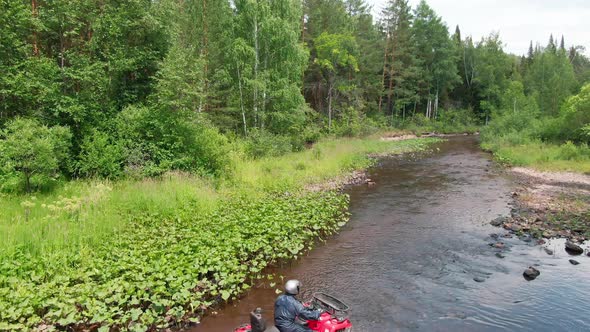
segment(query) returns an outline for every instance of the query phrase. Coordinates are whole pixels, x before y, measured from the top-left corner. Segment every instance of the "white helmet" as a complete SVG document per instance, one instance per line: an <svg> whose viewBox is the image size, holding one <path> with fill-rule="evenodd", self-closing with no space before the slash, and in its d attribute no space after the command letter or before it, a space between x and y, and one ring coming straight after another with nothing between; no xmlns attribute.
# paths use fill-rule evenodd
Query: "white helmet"
<svg viewBox="0 0 590 332"><path fill-rule="evenodd" d="M299 293L301 284L298 280L288 280L285 285L285 289L286 293L292 295L296 295Z"/></svg>

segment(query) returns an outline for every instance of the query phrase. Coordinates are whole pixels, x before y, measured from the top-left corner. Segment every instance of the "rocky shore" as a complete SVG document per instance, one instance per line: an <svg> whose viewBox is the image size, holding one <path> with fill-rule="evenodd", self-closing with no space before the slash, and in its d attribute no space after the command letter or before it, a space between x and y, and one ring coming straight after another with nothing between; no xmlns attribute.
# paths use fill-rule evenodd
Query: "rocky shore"
<svg viewBox="0 0 590 332"><path fill-rule="evenodd" d="M590 176L581 174L567 173L554 173L540 172L524 168L513 168L509 171L515 179L517 186L512 195L514 199L511 215L500 217L491 221L492 225L501 227L519 236L529 236L542 242L544 238L565 238L574 243L581 243L590 238Z"/></svg>

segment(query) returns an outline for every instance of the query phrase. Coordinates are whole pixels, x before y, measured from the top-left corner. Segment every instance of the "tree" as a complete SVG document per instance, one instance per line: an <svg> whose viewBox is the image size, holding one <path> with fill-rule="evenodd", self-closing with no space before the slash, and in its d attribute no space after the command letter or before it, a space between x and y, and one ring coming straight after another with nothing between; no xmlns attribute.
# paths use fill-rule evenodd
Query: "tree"
<svg viewBox="0 0 590 332"><path fill-rule="evenodd" d="M413 33L414 33L417 56L419 65L421 69L420 75L421 79L420 85L421 99L426 105L426 116L429 118L435 117L438 109L440 95L451 89L460 79L457 72L454 46L449 36L448 29L439 16L422 0L414 11Z"/></svg>
<svg viewBox="0 0 590 332"><path fill-rule="evenodd" d="M557 51L550 48L540 51L535 55L534 60L529 68L525 77L525 85L528 94L535 94L542 113L556 115L559 111L560 106L567 97L570 96L578 84L576 78L573 67L564 49Z"/></svg>
<svg viewBox="0 0 590 332"><path fill-rule="evenodd" d="M590 143L590 84L585 84L578 94L570 97L565 101L560 110L559 129L558 138L565 140L571 140L581 142Z"/></svg>
<svg viewBox="0 0 590 332"><path fill-rule="evenodd" d="M50 128L40 124L36 120L17 118L8 123L7 128L0 133L0 159L3 165L4 172L9 173L13 172L21 174L24 180L24 189L28 194L32 189L31 180L33 176L50 177L55 177L59 176L59 169L63 166L68 155L70 145L71 135L68 129L64 127L54 127Z"/></svg>
<svg viewBox="0 0 590 332"><path fill-rule="evenodd" d="M334 34L322 33L315 41L315 47L317 51L317 55L316 62L321 69L323 77L327 86L328 104L327 108L328 118L328 130L332 129L332 102L334 97L337 80L343 75L349 73L358 71L358 66L357 53L358 47L353 37L349 35L341 34Z"/></svg>
<svg viewBox="0 0 590 332"><path fill-rule="evenodd" d="M475 74L473 82L477 95L479 103L478 108L481 117L488 121L491 114L500 107L502 94L507 87L512 69L512 62L508 55L503 52L502 45L499 35L494 33L479 42L476 47L476 59Z"/></svg>
<svg viewBox="0 0 590 332"><path fill-rule="evenodd" d="M296 130L303 124L305 103L300 90L301 79L307 62L308 55L299 40L301 8L297 1L291 0L272 1L268 0L235 0L234 21L232 29L232 43L225 69L231 75L233 84L230 88L233 94L233 106L240 110L244 135L247 133L247 128L252 127L279 133L288 133Z"/></svg>
<svg viewBox="0 0 590 332"><path fill-rule="evenodd" d="M382 24L385 35L385 42L383 70L383 87L386 91L385 95L387 96L385 106L383 109L388 114L393 115L395 111L405 110L407 105L418 101L417 92L418 88L417 84L419 68L417 66L416 51L414 47L414 36L412 35L411 24L412 17L411 10L407 0L390 0L387 4L383 11L383 20ZM379 108L382 109L383 101L383 94L379 99Z"/></svg>

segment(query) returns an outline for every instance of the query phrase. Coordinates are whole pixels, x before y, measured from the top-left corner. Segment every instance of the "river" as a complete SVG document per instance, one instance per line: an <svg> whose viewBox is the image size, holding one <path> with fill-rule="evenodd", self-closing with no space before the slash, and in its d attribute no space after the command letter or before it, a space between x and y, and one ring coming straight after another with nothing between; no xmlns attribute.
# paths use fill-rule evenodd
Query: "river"
<svg viewBox="0 0 590 332"><path fill-rule="evenodd" d="M352 308L351 319L356 331L590 331L590 257L576 257L581 264L573 267L560 239L549 241L545 246L555 251L549 256L543 247L514 238L501 240L508 246L502 252L503 258L497 256L498 250L489 245L495 242L489 234L506 234L503 230L489 225L489 221L498 216L510 213L512 183L510 177L491 161L490 156L479 149L476 137L454 137L435 146L434 151L425 155L382 159L379 164L369 170L369 176L377 183L373 186L356 186L346 189L351 198L351 219L341 232L296 261L275 270L280 275L301 280L304 290L302 298L308 298L312 292L321 291L338 296ZM275 290L266 282L261 282L240 300L221 309L217 313L205 317L192 332L229 332L248 319L248 312L257 306L265 309L265 316L272 322L273 302L276 297ZM521 274L529 266L536 266L542 274L534 281L526 281Z"/></svg>

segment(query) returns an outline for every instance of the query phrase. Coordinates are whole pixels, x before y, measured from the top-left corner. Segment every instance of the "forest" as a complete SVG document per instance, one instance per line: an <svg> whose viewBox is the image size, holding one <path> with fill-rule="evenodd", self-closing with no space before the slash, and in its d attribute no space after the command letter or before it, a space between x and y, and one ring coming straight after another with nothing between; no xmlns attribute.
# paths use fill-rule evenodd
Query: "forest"
<svg viewBox="0 0 590 332"><path fill-rule="evenodd" d="M384 133L481 133L481 147L494 153L497 160L510 165L530 165L542 169L590 172L590 60L584 47L567 44L567 36L547 36L548 41L532 41L527 55L508 54L498 32L476 40L458 26L450 27L424 0L413 8L407 0L389 0L377 17L365 0L0 0L0 234L0 330L27 330L39 328L142 331L195 324L209 308L240 296L274 262L298 257L346 223L348 196L328 190L312 191L313 186L370 166L374 161L366 156L426 150L437 138L397 141L370 140Z"/></svg>
<svg viewBox="0 0 590 332"><path fill-rule="evenodd" d="M237 149L255 158L300 150L324 136L360 136L386 127L405 128L429 127L439 131L459 131L492 122L494 137L487 139L491 148L526 142L572 142L568 149L587 156L588 128L588 90L580 87L590 79L590 63L581 46L565 46L564 36L549 38L548 44L531 43L528 54L520 56L505 53L498 33L476 41L456 28L452 34L444 22L424 1L412 9L406 0L389 1L377 19L363 0L207 1L93 1L3 1L1 5L0 86L1 167L2 192L17 192L48 189L59 179L157 176L173 169L216 177L231 169L226 150Z"/></svg>

